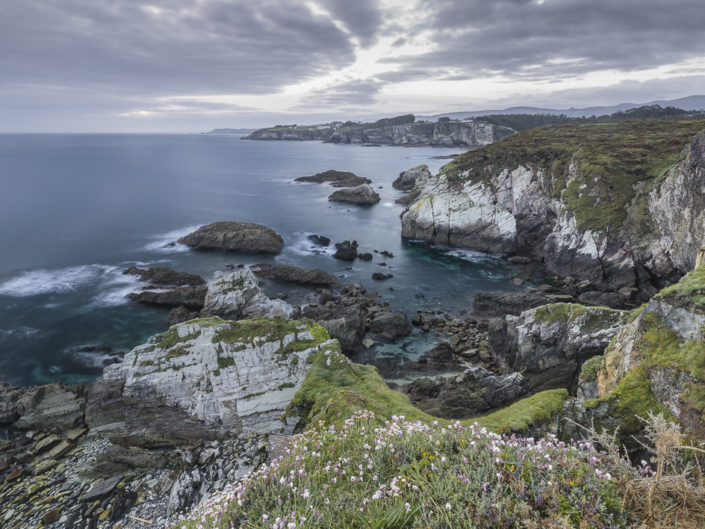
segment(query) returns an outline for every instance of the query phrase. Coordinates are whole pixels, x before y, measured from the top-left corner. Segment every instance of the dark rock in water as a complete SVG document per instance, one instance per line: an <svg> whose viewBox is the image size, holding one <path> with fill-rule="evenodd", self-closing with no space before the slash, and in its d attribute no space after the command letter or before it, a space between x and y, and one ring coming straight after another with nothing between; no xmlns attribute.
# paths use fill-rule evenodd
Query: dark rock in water
<svg viewBox="0 0 705 529"><path fill-rule="evenodd" d="M320 235L312 234L307 237L307 239L311 241L315 244L321 246L328 247L331 241L328 237L327 237Z"/></svg>
<svg viewBox="0 0 705 529"><path fill-rule="evenodd" d="M288 282L309 286L339 287L339 283L338 279L330 274L318 269L305 269L297 267L285 265L257 264L250 268L256 275L266 277L277 281Z"/></svg>
<svg viewBox="0 0 705 529"><path fill-rule="evenodd" d="M362 260L368 261L372 260L373 257L371 253L367 252L366 253L362 253L358 254L358 258Z"/></svg>
<svg viewBox="0 0 705 529"><path fill-rule="evenodd" d="M329 201L345 202L362 205L373 205L380 201L380 196L375 192L373 188L366 184L363 184L358 186L340 189L332 193L328 198Z"/></svg>
<svg viewBox="0 0 705 529"><path fill-rule="evenodd" d="M175 286L198 286L205 285L206 281L202 277L198 275L175 271L169 268L161 267L154 267L147 269L143 269L136 267L131 267L122 272L125 274L138 275L142 281L146 281L154 285Z"/></svg>
<svg viewBox="0 0 705 529"><path fill-rule="evenodd" d="M379 281L390 279L394 277L392 274L386 274L378 272L376 272L371 275L372 279Z"/></svg>
<svg viewBox="0 0 705 529"><path fill-rule="evenodd" d="M526 256L512 256L507 258L507 260L509 263L521 265L525 264L529 264L533 262L533 258Z"/></svg>
<svg viewBox="0 0 705 529"><path fill-rule="evenodd" d="M432 176L430 171L427 165L423 164L400 173L399 177L393 182L392 186L397 189L402 190L409 190L413 189L418 177L423 177L428 178Z"/></svg>
<svg viewBox="0 0 705 529"><path fill-rule="evenodd" d="M364 184L370 184L371 180L370 179L358 176L353 173L334 170L327 170L327 171L310 176L296 178L295 181L302 182L329 183L334 187L352 187Z"/></svg>
<svg viewBox="0 0 705 529"><path fill-rule="evenodd" d="M128 294L129 298L144 304L175 308L180 307L185 307L186 309L199 310L203 307L207 291L207 287L203 286L201 287L181 287L172 289L165 291L151 291L147 290Z"/></svg>
<svg viewBox="0 0 705 529"><path fill-rule="evenodd" d="M169 326L175 325L198 317L199 313L195 311L191 311L183 306L179 306L171 309L169 316L168 322Z"/></svg>
<svg viewBox="0 0 705 529"><path fill-rule="evenodd" d="M389 258L393 258L394 256L391 252L384 250L379 253L384 256Z"/></svg>
<svg viewBox="0 0 705 529"><path fill-rule="evenodd" d="M441 342L425 353L426 357L436 362L448 362L454 360L454 352L453 348L449 343L445 342Z"/></svg>
<svg viewBox="0 0 705 529"><path fill-rule="evenodd" d="M465 419L491 410L510 403L527 394L528 386L522 375L518 373L498 375L482 367L473 367L457 377L443 377L435 379L425 378L416 380L407 386L406 390L415 405L428 413L450 419Z"/></svg>
<svg viewBox="0 0 705 529"><path fill-rule="evenodd" d="M582 303L593 305L604 306L612 308L621 308L624 304L625 299L618 293L612 292L588 291L581 294L578 299Z"/></svg>
<svg viewBox="0 0 705 529"><path fill-rule="evenodd" d="M353 261L358 255L357 251L358 245L357 241L353 241L351 242L346 240L340 243L335 243L336 250L337 250L333 256L335 258L346 261Z"/></svg>
<svg viewBox="0 0 705 529"><path fill-rule="evenodd" d="M258 224L237 222L216 222L200 228L187 236L180 238L178 242L203 250L218 249L246 253L267 253L274 254L279 252L283 245L282 237L272 229Z"/></svg>
<svg viewBox="0 0 705 529"><path fill-rule="evenodd" d="M550 303L552 299L542 292L535 290L527 290L529 291L498 293L477 293L474 299L474 308L476 313L483 316L496 316L509 314L514 315L518 315L525 310L533 308Z"/></svg>
<svg viewBox="0 0 705 529"><path fill-rule="evenodd" d="M373 318L369 325L369 332L379 339L390 342L402 337L407 336L411 333L411 326L405 314L399 311L387 311L383 312L377 312L373 314Z"/></svg>

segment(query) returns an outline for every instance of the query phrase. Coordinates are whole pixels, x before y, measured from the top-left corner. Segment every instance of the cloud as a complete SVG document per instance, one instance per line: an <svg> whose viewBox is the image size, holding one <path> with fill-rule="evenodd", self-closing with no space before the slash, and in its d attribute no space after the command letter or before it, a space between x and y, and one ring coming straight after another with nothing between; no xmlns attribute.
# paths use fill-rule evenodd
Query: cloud
<svg viewBox="0 0 705 529"><path fill-rule="evenodd" d="M331 116L341 119L419 111L461 110L505 103L509 106L557 100L571 106L671 98L703 91L699 84L705 74L705 27L701 0L256 0L43 0L5 2L0 20L0 128L9 131L58 130L132 130L199 129L204 124L244 126L277 116L273 121L305 120L306 115Z"/></svg>

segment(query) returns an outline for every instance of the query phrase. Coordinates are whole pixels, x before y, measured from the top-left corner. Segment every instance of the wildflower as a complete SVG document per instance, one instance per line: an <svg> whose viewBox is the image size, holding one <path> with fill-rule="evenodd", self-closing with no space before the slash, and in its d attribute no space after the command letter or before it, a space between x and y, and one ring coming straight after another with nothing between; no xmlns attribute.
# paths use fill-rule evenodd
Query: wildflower
<svg viewBox="0 0 705 529"><path fill-rule="evenodd" d="M446 511L450 511L452 507L450 503L446 503L445 506Z"/></svg>

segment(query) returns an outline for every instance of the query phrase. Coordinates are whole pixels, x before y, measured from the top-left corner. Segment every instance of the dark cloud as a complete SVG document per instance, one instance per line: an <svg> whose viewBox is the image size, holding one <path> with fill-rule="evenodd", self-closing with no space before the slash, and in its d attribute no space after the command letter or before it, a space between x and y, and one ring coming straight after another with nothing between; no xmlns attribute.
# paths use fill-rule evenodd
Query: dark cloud
<svg viewBox="0 0 705 529"><path fill-rule="evenodd" d="M379 92L383 85L382 81L375 79L368 79L364 80L355 80L317 90L310 94L303 103L295 108L323 108L336 107L344 110L347 105L351 105L348 109L354 108L358 112L360 107L375 103Z"/></svg>
<svg viewBox="0 0 705 529"><path fill-rule="evenodd" d="M259 93L340 67L354 60L351 39L328 18L314 15L305 5L287 0L231 1L155 0L149 4L130 0L43 0L39 2L5 2L0 20L0 89L15 85L42 84L103 87L120 92L141 93L155 91L162 93Z"/></svg>
<svg viewBox="0 0 705 529"><path fill-rule="evenodd" d="M625 71L672 63L705 54L705 11L701 0L548 0L542 3L534 0L423 0L425 7L432 15L421 20L417 29L434 31L437 50L409 59L406 64L437 69L460 68L468 74L507 72L524 76L571 75L598 69L614 68ZM531 64L543 67L532 71L522 69Z"/></svg>
<svg viewBox="0 0 705 529"><path fill-rule="evenodd" d="M372 44L377 40L383 20L383 16L378 4L375 0L325 0L319 4L329 10L335 19L340 21L352 34L358 38L361 44L366 46Z"/></svg>

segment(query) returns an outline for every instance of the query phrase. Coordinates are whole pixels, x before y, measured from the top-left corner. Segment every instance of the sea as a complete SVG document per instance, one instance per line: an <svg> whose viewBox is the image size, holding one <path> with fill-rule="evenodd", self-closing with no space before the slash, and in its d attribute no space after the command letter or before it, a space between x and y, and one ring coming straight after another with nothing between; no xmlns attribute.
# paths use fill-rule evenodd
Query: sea
<svg viewBox="0 0 705 529"><path fill-rule="evenodd" d="M517 271L498 256L401 239L400 217L403 207L393 202L403 194L390 185L401 171L425 163L434 173L449 160L436 157L459 153L462 149L417 147L338 145L315 142L249 141L237 135L0 134L0 379L14 384L77 383L89 381L101 375L103 366L167 327L168 310L138 304L125 296L144 287L134 276L122 274L127 267L164 266L209 277L218 269L264 262L322 269L341 278L342 282L357 282L412 318L419 312L471 312L473 297L479 291L510 291L518 288L509 280ZM269 256L195 251L174 241L202 225L225 220L253 222L269 226L282 235L285 245L279 255ZM370 178L382 201L370 208L327 201L332 189L328 184L296 183L293 179L331 169L349 171ZM331 257L335 249L316 246L307 236L320 233L334 241L357 240L361 251L389 251L392 259L375 252L373 261L342 262ZM378 357L417 358L432 345L432 339L419 331L395 344L378 345L371 353ZM394 275L381 283L370 278L375 271Z"/></svg>

